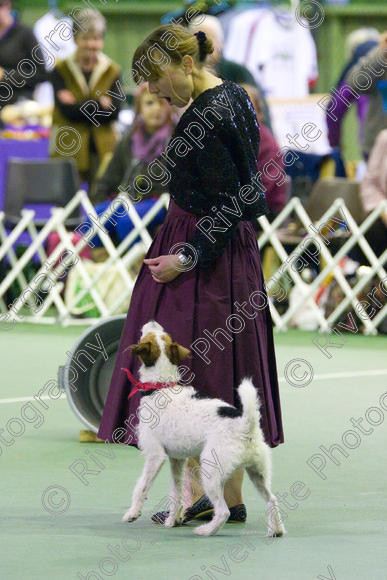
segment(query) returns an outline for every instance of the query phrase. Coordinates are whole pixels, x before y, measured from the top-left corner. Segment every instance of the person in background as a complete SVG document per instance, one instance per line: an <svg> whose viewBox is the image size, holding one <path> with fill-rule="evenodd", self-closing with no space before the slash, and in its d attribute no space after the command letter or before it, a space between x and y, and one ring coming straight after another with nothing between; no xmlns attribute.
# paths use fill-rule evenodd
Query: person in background
<svg viewBox="0 0 387 580"><path fill-rule="evenodd" d="M377 137L373 148L369 157L366 174L361 184L360 195L365 212L369 213L375 209L380 202L387 199L387 129L383 129ZM366 234L366 239L378 257L387 247L387 210L385 209Z"/></svg>
<svg viewBox="0 0 387 580"><path fill-rule="evenodd" d="M387 200L387 129L383 129L378 135L369 157L366 173L360 185L360 197L364 211L368 214L377 208L380 203ZM373 223L364 236L378 259L387 248L387 209L384 209L377 219ZM376 306L366 312L372 319L383 308L387 300L385 295L381 290L380 281L376 272L373 277L362 288L358 297L360 302L369 300L369 296L373 295L372 304ZM371 264L369 259L358 244L349 251L349 257L361 264L357 272L367 271ZM387 335L387 318L382 318L377 326L378 333Z"/></svg>
<svg viewBox="0 0 387 580"><path fill-rule="evenodd" d="M276 180L270 179L263 170L265 164L273 160L278 164L285 175L285 171L282 156L276 156L280 148L271 130L266 126L266 122L263 103L259 92L257 88L248 84L240 85L246 90L255 109L260 128L260 143L258 157L257 161L258 165L258 169L261 173L261 179L265 192L266 202L271 212L266 217L271 221L277 216L286 204L287 199L287 182L277 185Z"/></svg>
<svg viewBox="0 0 387 580"><path fill-rule="evenodd" d="M147 167L163 152L167 145L175 126L175 115L172 108L165 99L159 99L149 92L148 83L144 83L137 90L134 103L135 107L135 116L132 127L123 137L118 144L111 159L102 176L97 180L95 190L95 200L103 200L95 208L98 215L106 211L112 200L118 195L120 186L127 191L128 195L133 197L135 208L141 218L150 210L160 195L168 190L168 184L164 184L168 176L167 172L163 174L159 167L166 166L161 157L158 161L159 166L158 174L162 178L156 179L151 177ZM133 228L132 222L126 212L125 215L113 217L116 225L109 220L104 223L105 227L116 243L121 242ZM151 234L163 221L167 211L163 207L148 225ZM145 176L151 183L151 190L145 195L138 194L141 187L141 176ZM91 242L98 247L102 245L97 235ZM98 256L98 251L92 253Z"/></svg>
<svg viewBox="0 0 387 580"><path fill-rule="evenodd" d="M36 85L47 80L47 75L45 70L43 54L31 29L18 21L12 14L12 4L10 0L0 0L0 83L6 83L9 88L9 97L4 100L4 92L1 101L1 105L12 104L21 98L32 99L33 92ZM18 70L18 64L25 59L34 63L36 68L35 73L28 77ZM26 66L26 70L30 74L32 68ZM33 49L36 58L32 61L32 53Z"/></svg>
<svg viewBox="0 0 387 580"><path fill-rule="evenodd" d="M365 94L361 94L358 99L351 92L342 90L346 83L345 79L348 73L359 61L363 57L372 49L379 45L379 32L373 28L362 28L356 30L347 37L346 44L346 49L349 59L342 72L335 88L335 94L332 95L335 98L334 115L338 119L334 120L331 115L326 115L329 142L331 147L340 148L342 128L342 123L345 115L349 108L345 101L335 96L342 91L346 101L351 103L356 101L359 126L359 142L361 146L364 138L364 122L367 114L369 97ZM330 101L327 106L328 111L333 107Z"/></svg>
<svg viewBox="0 0 387 580"><path fill-rule="evenodd" d="M259 86L247 67L239 63L234 62L224 58L222 54L224 46L224 35L221 23L215 16L210 15L206 15L203 21L203 16L199 16L191 20L189 28L193 33L200 29L213 41L214 52L210 55L206 64L216 75L241 85L246 84L256 88L258 92L263 106L266 125L271 129L271 123L269 107L264 95L263 89Z"/></svg>
<svg viewBox="0 0 387 580"><path fill-rule="evenodd" d="M117 140L114 121L118 118L121 103L126 99L119 81L120 67L102 52L103 48L106 23L104 17L96 10L84 10L88 31L78 29L74 37L78 49L71 55L57 64L51 75L51 80L54 88L55 100L50 148L51 157L60 157L64 149L67 154L71 151L71 142L74 150L73 157L77 164L81 179L89 184L89 195L93 201L93 183L98 167L105 155L113 151ZM75 128L80 138L80 143L76 142L78 138L75 133L66 135L66 127ZM95 114L96 110L102 113Z"/></svg>
<svg viewBox="0 0 387 580"><path fill-rule="evenodd" d="M359 94L367 94L369 98L367 114L364 123L364 141L362 146L365 158L367 159L375 142L377 136L379 132L387 127L387 93L386 89L387 83L387 30L380 35L379 44L371 50L354 66L349 70L344 82ZM364 88L359 89L359 86L364 84L365 79L368 79Z"/></svg>

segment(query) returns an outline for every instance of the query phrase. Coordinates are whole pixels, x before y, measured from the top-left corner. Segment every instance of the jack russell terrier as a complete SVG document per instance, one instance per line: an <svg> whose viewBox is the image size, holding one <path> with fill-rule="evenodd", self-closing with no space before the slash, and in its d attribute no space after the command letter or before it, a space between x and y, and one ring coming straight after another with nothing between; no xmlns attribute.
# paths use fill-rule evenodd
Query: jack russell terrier
<svg viewBox="0 0 387 580"><path fill-rule="evenodd" d="M123 369L135 386L129 396L140 390L142 395L139 409L138 446L146 457L143 472L134 489L131 506L123 517L123 521L131 522L139 517L148 492L168 455L172 474L170 511L164 525L170 527L180 525L184 518L182 485L187 458L200 456L201 464L214 466L214 452L219 465L212 472L209 478L202 478L203 488L215 509L211 522L195 527L194 533L204 536L214 535L227 520L230 513L223 495L223 485L237 469L244 468L255 487L262 495L267 503L269 518L268 536L282 536L285 531L280 515L276 498L271 491L271 466L270 449L264 441L261 429L257 393L250 378L243 378L238 390L242 411L217 398L202 398L192 386L180 386L181 377L178 370L179 362L190 355L190 350L174 342L157 322L151 321L143 325L140 343L128 347L134 355L139 356L142 362L139 372L141 382L137 383L127 369ZM159 418L158 422L150 424L149 416L150 408ZM163 394L162 404L156 398Z"/></svg>

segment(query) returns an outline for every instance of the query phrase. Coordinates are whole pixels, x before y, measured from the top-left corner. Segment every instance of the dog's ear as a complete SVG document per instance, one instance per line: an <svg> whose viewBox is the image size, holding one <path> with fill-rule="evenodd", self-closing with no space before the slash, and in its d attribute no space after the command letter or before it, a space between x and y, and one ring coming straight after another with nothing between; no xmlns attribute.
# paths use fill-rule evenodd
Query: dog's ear
<svg viewBox="0 0 387 580"><path fill-rule="evenodd" d="M123 352L127 352L128 350L132 351L133 348L139 346L136 344L132 344L134 345L129 345L128 347L123 350Z"/></svg>
<svg viewBox="0 0 387 580"><path fill-rule="evenodd" d="M168 358L173 365L178 365L180 361L186 358L191 356L190 350L174 342L166 345L166 353Z"/></svg>
<svg viewBox="0 0 387 580"><path fill-rule="evenodd" d="M128 347L133 355L136 355L141 357L141 355L149 353L151 348L151 343L149 342L142 342L144 343L135 344Z"/></svg>
<svg viewBox="0 0 387 580"><path fill-rule="evenodd" d="M131 345L130 348L132 354L140 357L140 358L146 366L153 366L159 357L160 355L160 350L156 342L150 341L145 342L141 342L138 344Z"/></svg>

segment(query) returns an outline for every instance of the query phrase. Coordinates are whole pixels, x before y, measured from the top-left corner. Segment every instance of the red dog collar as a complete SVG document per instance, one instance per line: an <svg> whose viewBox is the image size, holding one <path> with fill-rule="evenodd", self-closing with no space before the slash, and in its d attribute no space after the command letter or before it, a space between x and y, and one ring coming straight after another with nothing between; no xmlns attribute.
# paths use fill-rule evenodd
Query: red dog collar
<svg viewBox="0 0 387 580"><path fill-rule="evenodd" d="M155 389L163 389L175 386L178 384L176 383L167 383L157 382L153 383L147 382L137 382L131 372L126 368L121 368L126 374L128 379L134 386L129 395L128 398L129 399L137 392L141 390L147 391Z"/></svg>

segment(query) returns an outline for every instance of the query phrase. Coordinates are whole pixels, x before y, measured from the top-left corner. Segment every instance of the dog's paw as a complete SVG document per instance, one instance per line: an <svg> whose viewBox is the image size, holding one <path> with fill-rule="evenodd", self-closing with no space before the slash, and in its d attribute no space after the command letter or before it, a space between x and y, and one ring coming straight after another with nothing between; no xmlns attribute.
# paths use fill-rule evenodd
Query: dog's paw
<svg viewBox="0 0 387 580"><path fill-rule="evenodd" d="M278 524L275 529L274 529L269 526L267 533L267 537L281 537L285 534L287 533L285 528L283 524Z"/></svg>
<svg viewBox="0 0 387 580"><path fill-rule="evenodd" d="M213 526L210 521L210 523L202 525L199 526L194 529L194 533L197 535L202 536L208 536L213 535L217 532L218 528L218 527Z"/></svg>
<svg viewBox="0 0 387 580"><path fill-rule="evenodd" d="M172 516L170 516L165 520L164 525L164 526L170 528L175 526L178 525L176 521L176 518Z"/></svg>
<svg viewBox="0 0 387 580"><path fill-rule="evenodd" d="M174 527L181 526L183 522L183 517L179 516L177 516L174 518L170 516L169 516L164 523L165 527Z"/></svg>
<svg viewBox="0 0 387 580"><path fill-rule="evenodd" d="M130 508L124 515L122 519L123 522L130 522L134 521L140 517L141 513L141 512L132 508Z"/></svg>

